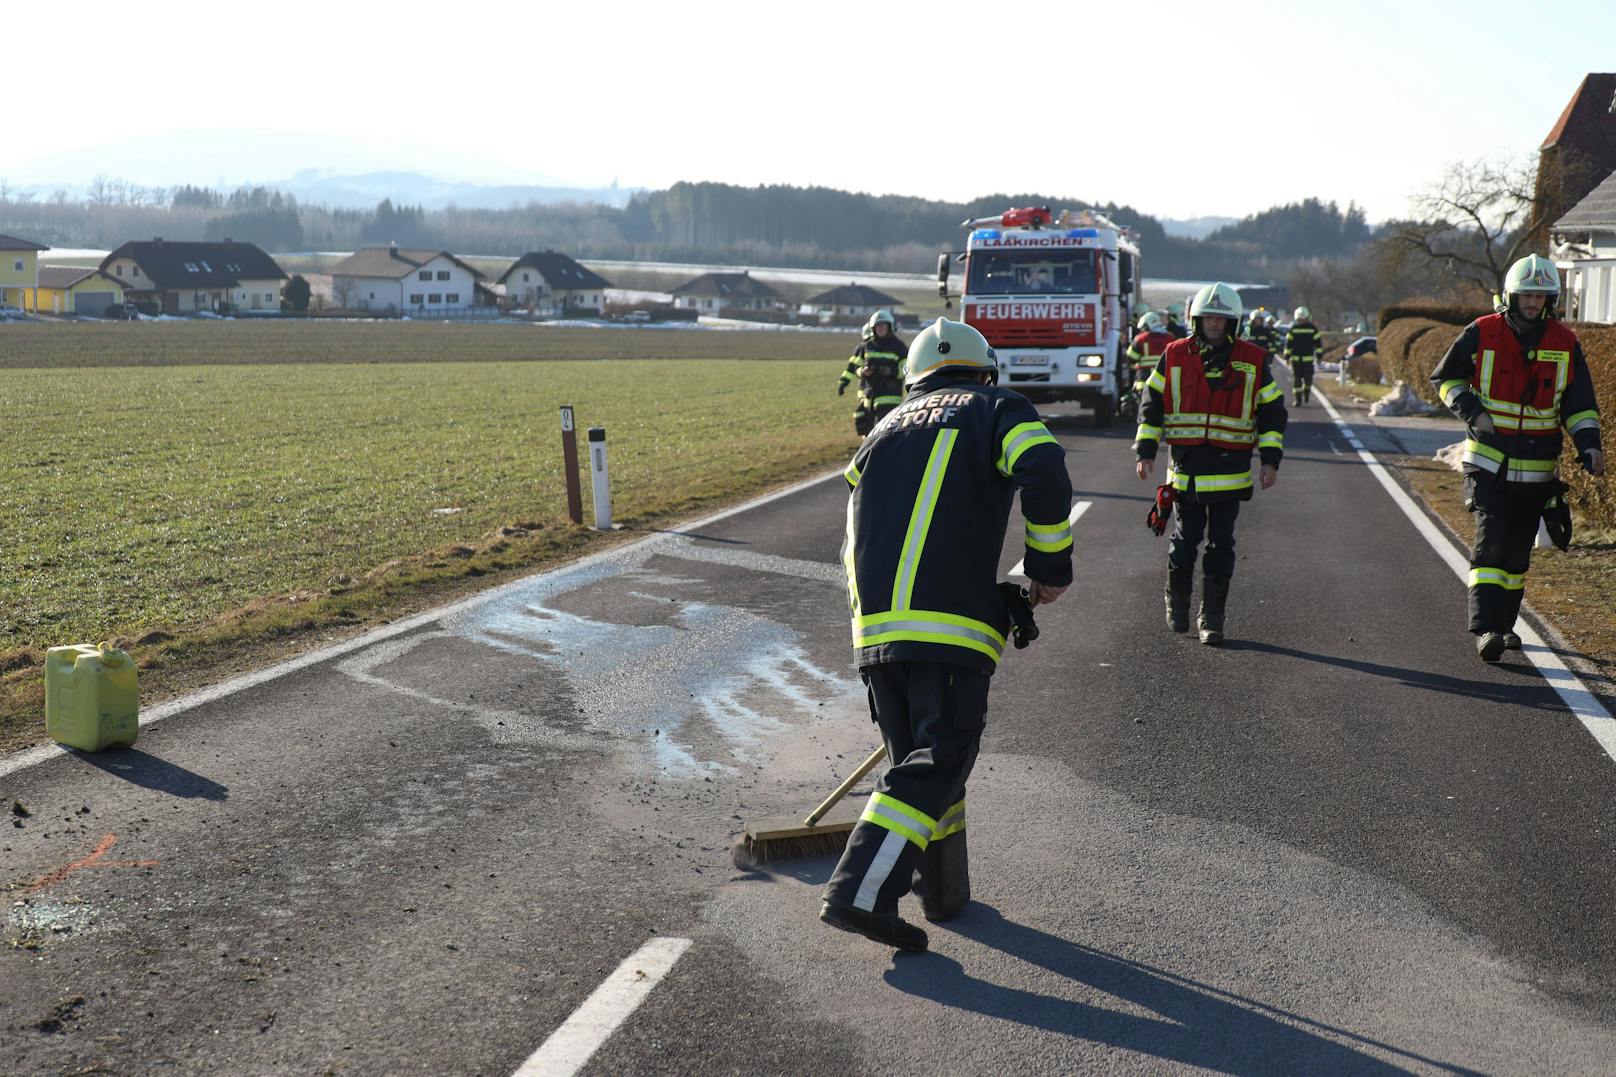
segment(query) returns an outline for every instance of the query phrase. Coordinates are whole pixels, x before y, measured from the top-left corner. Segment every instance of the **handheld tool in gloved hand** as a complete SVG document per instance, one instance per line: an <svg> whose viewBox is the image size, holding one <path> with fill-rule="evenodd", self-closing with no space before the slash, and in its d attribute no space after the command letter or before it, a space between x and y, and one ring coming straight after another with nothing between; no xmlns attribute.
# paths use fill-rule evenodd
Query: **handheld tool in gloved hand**
<svg viewBox="0 0 1616 1077"><path fill-rule="evenodd" d="M1541 512L1541 517L1549 536L1555 547L1562 551L1566 551L1570 545L1573 529L1571 512L1565 496L1570 488L1565 482L1556 480L1554 484L1556 490L1545 502Z"/></svg>
<svg viewBox="0 0 1616 1077"><path fill-rule="evenodd" d="M1158 486L1155 500L1147 515L1146 523L1156 536L1162 536L1171 520L1175 497L1175 490L1169 483Z"/></svg>
<svg viewBox="0 0 1616 1077"><path fill-rule="evenodd" d="M758 820L746 823L743 834L732 844L732 860L738 868L744 869L773 861L835 854L841 851L858 820L858 813L842 814L835 818L825 818L834 806L886 756L885 745L877 749L811 813L803 819L793 816Z"/></svg>
<svg viewBox="0 0 1616 1077"><path fill-rule="evenodd" d="M1022 649L1039 637L1039 629L1034 619L1029 591L1013 583L1002 582L997 585L1003 599L1010 619L1014 646L1018 649Z"/></svg>

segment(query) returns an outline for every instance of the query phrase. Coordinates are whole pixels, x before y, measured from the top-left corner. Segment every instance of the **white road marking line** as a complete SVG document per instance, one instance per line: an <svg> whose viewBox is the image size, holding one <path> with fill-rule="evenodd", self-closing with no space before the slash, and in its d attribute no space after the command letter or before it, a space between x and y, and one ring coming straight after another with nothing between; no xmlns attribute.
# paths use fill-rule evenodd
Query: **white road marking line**
<svg viewBox="0 0 1616 1077"><path fill-rule="evenodd" d="M644 547L680 543L691 532L843 476L838 469L672 529L540 572L510 582L392 624L385 625L341 643L334 644L150 708L142 708L139 724L143 728L162 720L313 666L457 615L531 585L534 580L565 572L573 572L598 562L626 556ZM69 752L55 743L40 746L0 761L0 779Z"/></svg>
<svg viewBox="0 0 1616 1077"><path fill-rule="evenodd" d="M1598 699L1532 627L1523 621L1515 628L1523 643L1522 655L1532 662L1546 682L1554 689L1568 708L1612 760L1616 762L1616 722ZM1319 398L1335 423L1346 435L1374 476L1420 533L1461 581L1468 582L1469 558L1438 528L1369 451L1365 450L1326 396L1321 393Z"/></svg>
<svg viewBox="0 0 1616 1077"><path fill-rule="evenodd" d="M1074 505L1067 519L1069 525L1074 526L1091 505L1091 501L1078 501ZM1010 571L1008 575L1027 578L1024 569L1024 560L1019 560Z"/></svg>
<svg viewBox="0 0 1616 1077"><path fill-rule="evenodd" d="M687 938L655 938L628 957L516 1071L514 1077L566 1077L579 1071L594 1053L632 1013L671 969L692 942Z"/></svg>
<svg viewBox="0 0 1616 1077"><path fill-rule="evenodd" d="M736 567L756 572L765 572L836 584L845 588L847 580L846 569L842 564L788 558L741 549L698 545L688 539L664 549L657 550L659 555L685 560Z"/></svg>

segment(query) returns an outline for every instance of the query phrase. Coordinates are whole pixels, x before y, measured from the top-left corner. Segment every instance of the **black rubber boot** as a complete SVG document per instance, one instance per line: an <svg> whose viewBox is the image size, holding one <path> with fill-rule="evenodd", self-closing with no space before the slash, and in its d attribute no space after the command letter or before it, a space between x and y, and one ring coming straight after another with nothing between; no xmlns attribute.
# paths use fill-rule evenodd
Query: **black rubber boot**
<svg viewBox="0 0 1616 1077"><path fill-rule="evenodd" d="M928 938L924 930L907 923L895 914L878 914L826 901L822 904L820 915L822 922L848 932L856 933L878 942L900 950L915 952L925 951L928 946Z"/></svg>
<svg viewBox="0 0 1616 1077"><path fill-rule="evenodd" d="M965 831L961 831L929 844L920 861L912 891L919 898L925 918L932 922L944 922L955 918L970 901L970 881Z"/></svg>
<svg viewBox="0 0 1616 1077"><path fill-rule="evenodd" d="M1507 646L1507 642L1504 634L1496 632L1485 632L1477 636L1476 647L1479 656L1485 663L1494 664L1500 660Z"/></svg>
<svg viewBox="0 0 1616 1077"><path fill-rule="evenodd" d="M1516 633L1512 631L1504 632L1503 635L1506 650L1522 650L1522 645L1521 637Z"/></svg>
<svg viewBox="0 0 1616 1077"><path fill-rule="evenodd" d="M1224 641L1225 614L1231 578L1203 575L1203 595L1199 618L1199 639L1202 644L1215 645Z"/></svg>
<svg viewBox="0 0 1616 1077"><path fill-rule="evenodd" d="M1181 569L1169 566L1167 585L1164 591L1167 625L1173 631L1179 633L1188 632L1190 626L1189 611L1193 587L1193 568Z"/></svg>

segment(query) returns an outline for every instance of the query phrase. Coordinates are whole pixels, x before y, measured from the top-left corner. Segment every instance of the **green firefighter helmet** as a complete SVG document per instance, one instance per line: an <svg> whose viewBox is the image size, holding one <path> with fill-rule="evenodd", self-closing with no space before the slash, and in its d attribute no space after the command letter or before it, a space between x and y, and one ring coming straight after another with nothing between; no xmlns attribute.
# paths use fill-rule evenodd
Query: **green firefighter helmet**
<svg viewBox="0 0 1616 1077"><path fill-rule="evenodd" d="M1138 318L1137 329L1142 332L1163 332L1164 324L1160 315L1154 311L1147 311Z"/></svg>
<svg viewBox="0 0 1616 1077"><path fill-rule="evenodd" d="M1298 322L1310 320L1310 310L1305 306L1297 306L1293 313L1293 321Z"/></svg>
<svg viewBox="0 0 1616 1077"><path fill-rule="evenodd" d="M1215 282L1200 289L1195 295L1190 308L1190 316L1192 320L1205 316L1219 316L1228 318L1237 323L1243 314L1243 304L1238 292L1228 284L1221 282Z"/></svg>
<svg viewBox="0 0 1616 1077"><path fill-rule="evenodd" d="M1515 262L1507 272L1504 288L1506 299L1512 295L1528 293L1556 296L1560 293L1559 274L1554 264L1542 256L1531 254Z"/></svg>
<svg viewBox="0 0 1616 1077"><path fill-rule="evenodd" d="M934 372L946 369L957 369L997 373L997 360L994 351L980 332L967 324L940 317L917 334L909 348L906 366L906 384L912 385Z"/></svg>

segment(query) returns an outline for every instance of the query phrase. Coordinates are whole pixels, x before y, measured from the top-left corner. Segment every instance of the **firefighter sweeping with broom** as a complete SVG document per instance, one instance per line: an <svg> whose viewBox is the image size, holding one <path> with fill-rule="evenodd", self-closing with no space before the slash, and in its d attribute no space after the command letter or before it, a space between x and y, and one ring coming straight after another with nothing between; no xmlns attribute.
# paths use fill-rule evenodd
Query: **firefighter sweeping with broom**
<svg viewBox="0 0 1616 1077"><path fill-rule="evenodd" d="M902 950L925 950L927 933L898 916L898 900L914 886L928 920L947 920L969 901L964 792L984 727L990 678L1002 654L1012 618L996 574L1013 499L1019 488L1026 535L1025 570L1032 583L1025 601L1033 605L1057 600L1072 582L1070 508L1072 491L1061 448L1025 397L997 386L997 360L981 333L962 323L941 318L918 334L907 355L908 396L867 438L844 473L851 488L844 552L858 665L891 765L881 776L823 895L822 921Z"/></svg>

